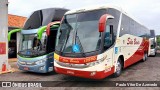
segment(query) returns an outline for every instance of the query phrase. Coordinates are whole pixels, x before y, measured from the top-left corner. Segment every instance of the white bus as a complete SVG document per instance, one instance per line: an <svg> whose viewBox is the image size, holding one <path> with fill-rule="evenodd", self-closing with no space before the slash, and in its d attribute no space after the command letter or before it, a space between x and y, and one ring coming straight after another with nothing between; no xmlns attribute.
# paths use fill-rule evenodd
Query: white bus
<svg viewBox="0 0 160 90"><path fill-rule="evenodd" d="M148 39L150 35L150 31L144 26L137 22L126 14L125 12L120 9L116 7L110 6L100 6L102 7L86 8L81 9L68 11L64 16L59 29L58 32L55 51L54 54L54 68L57 73L86 78L97 79L102 79L112 74L116 77L120 76L122 69L127 67L141 60L146 61L148 55L149 43Z"/></svg>
<svg viewBox="0 0 160 90"><path fill-rule="evenodd" d="M149 41L150 42L149 45L149 54L148 55L152 56L156 56L157 52L156 54L157 50L157 47L156 49L157 45L157 42L155 32L154 30L150 30L150 35L151 33Z"/></svg>

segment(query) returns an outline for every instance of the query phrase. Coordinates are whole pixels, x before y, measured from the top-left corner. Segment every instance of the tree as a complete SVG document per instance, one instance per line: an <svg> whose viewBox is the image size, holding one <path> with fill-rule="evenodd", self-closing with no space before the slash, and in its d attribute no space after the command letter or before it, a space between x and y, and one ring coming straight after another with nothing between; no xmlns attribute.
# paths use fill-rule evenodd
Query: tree
<svg viewBox="0 0 160 90"><path fill-rule="evenodd" d="M160 35L158 36L157 37L157 45L160 46Z"/></svg>

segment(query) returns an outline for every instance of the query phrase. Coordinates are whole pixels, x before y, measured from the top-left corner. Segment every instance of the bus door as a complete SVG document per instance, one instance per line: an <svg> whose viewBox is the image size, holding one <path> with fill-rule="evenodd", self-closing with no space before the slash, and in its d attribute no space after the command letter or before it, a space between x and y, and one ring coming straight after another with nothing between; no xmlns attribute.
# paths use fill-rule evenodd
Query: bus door
<svg viewBox="0 0 160 90"><path fill-rule="evenodd" d="M106 64L105 68L107 68L107 69L112 67L114 62L113 63L114 59L114 48L112 46L114 41L113 38L114 40L113 29L113 25L106 25L106 29L104 37L104 51L105 53L103 54L107 55L104 57L106 57L106 61L105 59L107 66Z"/></svg>
<svg viewBox="0 0 160 90"><path fill-rule="evenodd" d="M104 52L103 56L105 59L105 70L107 71L111 69L112 66L113 68L114 58L114 48L113 43L114 45L115 38L113 30L114 26L113 28L113 21L114 17L110 15L106 14L107 15L103 15L100 20L100 24L102 24L98 26L101 26L99 28L99 32L103 32L104 34L103 50ZM104 18L106 20L107 21L103 22ZM102 26L103 25L105 26Z"/></svg>
<svg viewBox="0 0 160 90"><path fill-rule="evenodd" d="M53 25L50 29L50 35L48 35L47 46L47 52L49 53L55 51L55 49L56 37L59 26L59 24L57 25Z"/></svg>

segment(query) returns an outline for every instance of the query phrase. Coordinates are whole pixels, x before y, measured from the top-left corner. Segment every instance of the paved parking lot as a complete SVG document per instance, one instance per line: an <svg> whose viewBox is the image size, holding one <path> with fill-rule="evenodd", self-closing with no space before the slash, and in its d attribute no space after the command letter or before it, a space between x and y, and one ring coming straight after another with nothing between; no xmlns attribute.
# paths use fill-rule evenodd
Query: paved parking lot
<svg viewBox="0 0 160 90"><path fill-rule="evenodd" d="M33 73L29 72L19 71L16 66L16 62L10 62L11 66L16 69L16 72L12 73L4 74L0 75L0 81L74 81L76 82L72 82L68 83L69 82L63 83L58 84L61 86L61 84L69 84L67 85L71 87L68 87L59 88L57 87L53 89L65 89L65 90L76 89L82 90L87 89L96 89L94 86L94 88L90 86L90 87L85 88L81 87L81 88L74 86L79 86L80 83L83 86L87 85L86 81L88 81L95 82L92 80L81 78L69 76L55 73L55 72L45 74L41 74ZM156 57L149 57L147 61L145 62L141 62L141 61L131 66L124 70L121 76L117 78L113 78L112 76L108 77L101 81L160 81L160 51ZM149 89L156 90L160 90L160 88L144 88L142 89L146 89L151 90ZM111 89L112 90L117 89L124 90L124 88L111 88L107 87L107 89ZM83 82L79 83L75 83L78 81L84 81L84 84ZM107 90L103 87L99 88L102 90ZM135 88L130 88L130 90L135 90ZM76 87L74 88L70 88L72 87ZM143 88L139 88L140 90ZM103 84L102 82L101 85ZM55 86L57 86L56 84ZM45 87L44 89L46 89ZM52 89L54 88L50 88Z"/></svg>

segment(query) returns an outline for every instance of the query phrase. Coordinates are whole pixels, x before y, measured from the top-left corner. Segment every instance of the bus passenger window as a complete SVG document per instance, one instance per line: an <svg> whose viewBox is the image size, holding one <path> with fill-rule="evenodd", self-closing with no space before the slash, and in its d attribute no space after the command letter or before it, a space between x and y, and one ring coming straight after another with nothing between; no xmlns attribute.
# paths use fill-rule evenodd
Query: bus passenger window
<svg viewBox="0 0 160 90"><path fill-rule="evenodd" d="M105 48L109 48L113 43L113 25L106 25L106 29L104 41L104 46Z"/></svg>

